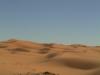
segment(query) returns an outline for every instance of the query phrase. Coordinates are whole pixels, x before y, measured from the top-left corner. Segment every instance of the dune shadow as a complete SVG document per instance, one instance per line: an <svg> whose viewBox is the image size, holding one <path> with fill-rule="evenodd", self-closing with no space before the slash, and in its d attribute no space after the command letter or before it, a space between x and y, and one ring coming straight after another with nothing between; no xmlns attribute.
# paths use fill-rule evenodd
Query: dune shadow
<svg viewBox="0 0 100 75"><path fill-rule="evenodd" d="M62 60L61 58L56 60L58 64L59 63L62 65L72 68L78 69L87 70L94 69L100 67L100 63L99 65L98 63L87 60L77 59L71 58L67 59L69 58L65 59L63 58Z"/></svg>
<svg viewBox="0 0 100 75"><path fill-rule="evenodd" d="M18 48L6 49L9 51L13 54L20 52L31 52L29 50L24 48L18 47Z"/></svg>
<svg viewBox="0 0 100 75"><path fill-rule="evenodd" d="M87 75L100 75L100 67L99 70L93 71L89 74Z"/></svg>

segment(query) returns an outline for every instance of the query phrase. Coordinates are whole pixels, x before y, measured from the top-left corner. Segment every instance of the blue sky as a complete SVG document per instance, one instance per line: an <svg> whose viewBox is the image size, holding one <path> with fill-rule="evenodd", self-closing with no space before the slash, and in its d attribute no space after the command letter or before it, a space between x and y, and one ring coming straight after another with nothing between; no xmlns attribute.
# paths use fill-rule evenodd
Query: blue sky
<svg viewBox="0 0 100 75"><path fill-rule="evenodd" d="M70 44L75 43L85 44L94 45L100 45L100 0L0 0L0 40L3 40L13 38L21 39L30 40L37 42L60 43Z"/></svg>

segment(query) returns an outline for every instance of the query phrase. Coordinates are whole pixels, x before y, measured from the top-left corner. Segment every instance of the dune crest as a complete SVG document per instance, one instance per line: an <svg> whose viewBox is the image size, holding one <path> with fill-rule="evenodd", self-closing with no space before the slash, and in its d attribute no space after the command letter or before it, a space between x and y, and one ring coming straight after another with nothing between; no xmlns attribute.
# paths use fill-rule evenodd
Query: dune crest
<svg viewBox="0 0 100 75"><path fill-rule="evenodd" d="M30 74L34 72L35 69L36 73L38 72L47 72L45 71L52 73L62 75L100 75L100 46L90 46L78 44L67 45L51 43L52 44L44 43L38 43L29 41L13 39L10 39L6 41L1 41L0 44L0 75L16 75L20 73L23 74L31 73Z"/></svg>

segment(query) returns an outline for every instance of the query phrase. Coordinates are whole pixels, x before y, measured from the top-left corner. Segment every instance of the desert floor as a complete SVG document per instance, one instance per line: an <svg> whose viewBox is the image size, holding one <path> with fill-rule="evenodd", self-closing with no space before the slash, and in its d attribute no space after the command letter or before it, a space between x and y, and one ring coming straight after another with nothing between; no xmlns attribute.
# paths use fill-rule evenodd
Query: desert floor
<svg viewBox="0 0 100 75"><path fill-rule="evenodd" d="M1 41L0 44L0 75L16 75L20 73L24 75L25 73L30 72L41 72L48 71L56 74L63 75L100 75L100 46L88 46L77 44L70 45L56 44L52 44L34 43L34 42L19 40L12 39L5 41Z"/></svg>

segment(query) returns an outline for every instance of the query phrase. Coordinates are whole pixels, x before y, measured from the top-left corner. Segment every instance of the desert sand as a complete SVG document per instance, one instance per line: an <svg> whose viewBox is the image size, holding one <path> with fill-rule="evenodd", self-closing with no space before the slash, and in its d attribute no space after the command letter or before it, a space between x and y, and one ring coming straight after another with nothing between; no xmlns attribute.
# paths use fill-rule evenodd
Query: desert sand
<svg viewBox="0 0 100 75"><path fill-rule="evenodd" d="M26 75L26 73L31 72L29 73L36 72L43 72L47 71L53 73L61 75L100 75L100 46L89 46L78 44L67 45L59 44L52 43L52 44L41 43L37 43L29 41L19 40L13 39L12 39L5 41L1 41L0 44L0 75Z"/></svg>

